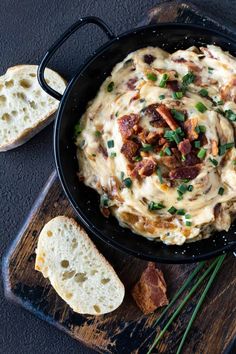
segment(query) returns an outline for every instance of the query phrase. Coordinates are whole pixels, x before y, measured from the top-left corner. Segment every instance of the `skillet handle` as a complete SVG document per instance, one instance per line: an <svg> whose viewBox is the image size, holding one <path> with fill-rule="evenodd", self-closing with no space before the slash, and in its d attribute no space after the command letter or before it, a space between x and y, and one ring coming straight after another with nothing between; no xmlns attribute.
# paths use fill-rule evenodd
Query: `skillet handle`
<svg viewBox="0 0 236 354"><path fill-rule="evenodd" d="M72 25L69 29L65 31L62 35L50 48L46 53L41 62L38 68L37 75L38 80L43 90L54 98L60 101L62 99L62 95L49 86L46 82L44 75L45 69L49 61L53 55L70 36L80 28L84 26L89 23L95 24L102 29L104 33L108 36L109 40L114 39L115 36L108 26L100 19L96 17L91 16L82 18Z"/></svg>

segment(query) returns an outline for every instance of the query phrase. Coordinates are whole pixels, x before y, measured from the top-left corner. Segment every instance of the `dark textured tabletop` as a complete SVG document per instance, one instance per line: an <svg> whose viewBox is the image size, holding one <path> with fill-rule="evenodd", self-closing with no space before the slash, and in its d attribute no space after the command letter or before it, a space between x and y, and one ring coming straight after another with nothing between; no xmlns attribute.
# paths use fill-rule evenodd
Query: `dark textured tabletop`
<svg viewBox="0 0 236 354"><path fill-rule="evenodd" d="M82 16L93 15L98 16L105 20L117 34L136 25L147 10L161 1L154 0L31 0L0 0L0 74L3 74L8 67L18 64L27 63L37 64L48 47L66 28ZM0 254L1 258L22 224L33 203L54 167L52 143L52 124L23 146L12 151L0 154L0 193L1 197L0 238ZM60 353L93 353L91 351L51 326L5 300L1 281L0 288L0 352L6 354L30 354L45 353L49 354ZM56 69L68 79L74 75L76 70L89 53L96 49L106 38L92 26L73 36L57 55L51 66ZM236 13L236 0L210 0L206 1L198 0L193 1L193 3L221 18L223 22L229 20L234 21Z"/></svg>

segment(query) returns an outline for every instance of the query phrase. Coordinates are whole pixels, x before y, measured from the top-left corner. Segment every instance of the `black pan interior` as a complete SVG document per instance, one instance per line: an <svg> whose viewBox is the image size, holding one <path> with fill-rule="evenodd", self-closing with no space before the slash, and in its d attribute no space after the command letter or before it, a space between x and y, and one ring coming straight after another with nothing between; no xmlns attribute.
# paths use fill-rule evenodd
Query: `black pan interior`
<svg viewBox="0 0 236 354"><path fill-rule="evenodd" d="M236 227L232 227L228 233L224 232L217 233L208 239L186 244L182 246L167 246L161 243L148 240L131 232L127 229L121 228L115 218L104 219L99 209L99 199L97 193L79 181L76 174L79 168L75 154L76 150L73 141L73 128L85 110L88 101L94 97L103 81L110 73L115 64L124 59L128 53L143 47L152 46L158 46L170 52L180 49L185 49L193 45L199 46L207 44L216 44L236 56L236 43L231 39L211 30L191 25L185 25L163 24L163 25L144 27L134 31L125 33L118 38L106 44L97 51L93 57L88 60L68 86L60 105L55 128L55 152L57 167L62 184L68 197L77 211L79 219L90 232L116 247L140 258L169 263L186 263L209 258L234 248Z"/></svg>

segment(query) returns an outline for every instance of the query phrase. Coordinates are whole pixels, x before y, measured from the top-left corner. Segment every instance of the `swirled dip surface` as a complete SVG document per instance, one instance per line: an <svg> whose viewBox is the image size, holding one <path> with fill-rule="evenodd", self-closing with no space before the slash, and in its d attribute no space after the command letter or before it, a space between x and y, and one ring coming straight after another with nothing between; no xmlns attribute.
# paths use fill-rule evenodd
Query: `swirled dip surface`
<svg viewBox="0 0 236 354"><path fill-rule="evenodd" d="M198 49L194 47L170 54L158 48L150 47L138 50L130 54L120 63L115 66L111 74L102 85L95 99L91 102L76 128L80 179L87 185L95 189L101 196L101 208L104 215L108 216L110 212L116 217L122 226L130 228L133 232L149 238L158 239L167 244L182 244L186 241L208 237L213 230L228 230L236 209L236 156L234 131L236 118L236 59L216 46L209 45L205 48Z"/></svg>

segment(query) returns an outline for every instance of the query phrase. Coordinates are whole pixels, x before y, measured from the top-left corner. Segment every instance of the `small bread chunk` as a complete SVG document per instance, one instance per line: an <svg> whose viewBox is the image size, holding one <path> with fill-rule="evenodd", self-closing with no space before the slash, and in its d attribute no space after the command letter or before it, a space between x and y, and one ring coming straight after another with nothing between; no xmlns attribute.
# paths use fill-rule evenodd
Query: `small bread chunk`
<svg viewBox="0 0 236 354"><path fill-rule="evenodd" d="M0 77L0 151L7 151L23 144L41 130L53 120L53 114L58 107L59 102L46 93L40 86L37 79L37 71L38 67L35 65L18 65L8 69L4 75ZM59 74L52 70L47 68L45 71L45 78L48 84L58 92L63 93L66 86L64 79Z"/></svg>
<svg viewBox="0 0 236 354"><path fill-rule="evenodd" d="M168 305L169 302L166 295L166 284L163 275L162 271L155 268L155 263L149 262L147 267L142 274L140 279L133 288L132 295L137 305L141 310L145 314L152 313L158 308L163 306Z"/></svg>
<svg viewBox="0 0 236 354"><path fill-rule="evenodd" d="M123 301L125 291L123 285L116 274L113 268L99 252L86 233L74 220L64 216L58 216L47 223L43 228L39 237L36 253L35 269L41 272L45 278L49 278L52 285L60 297L77 313L95 315L100 315L114 311Z"/></svg>

